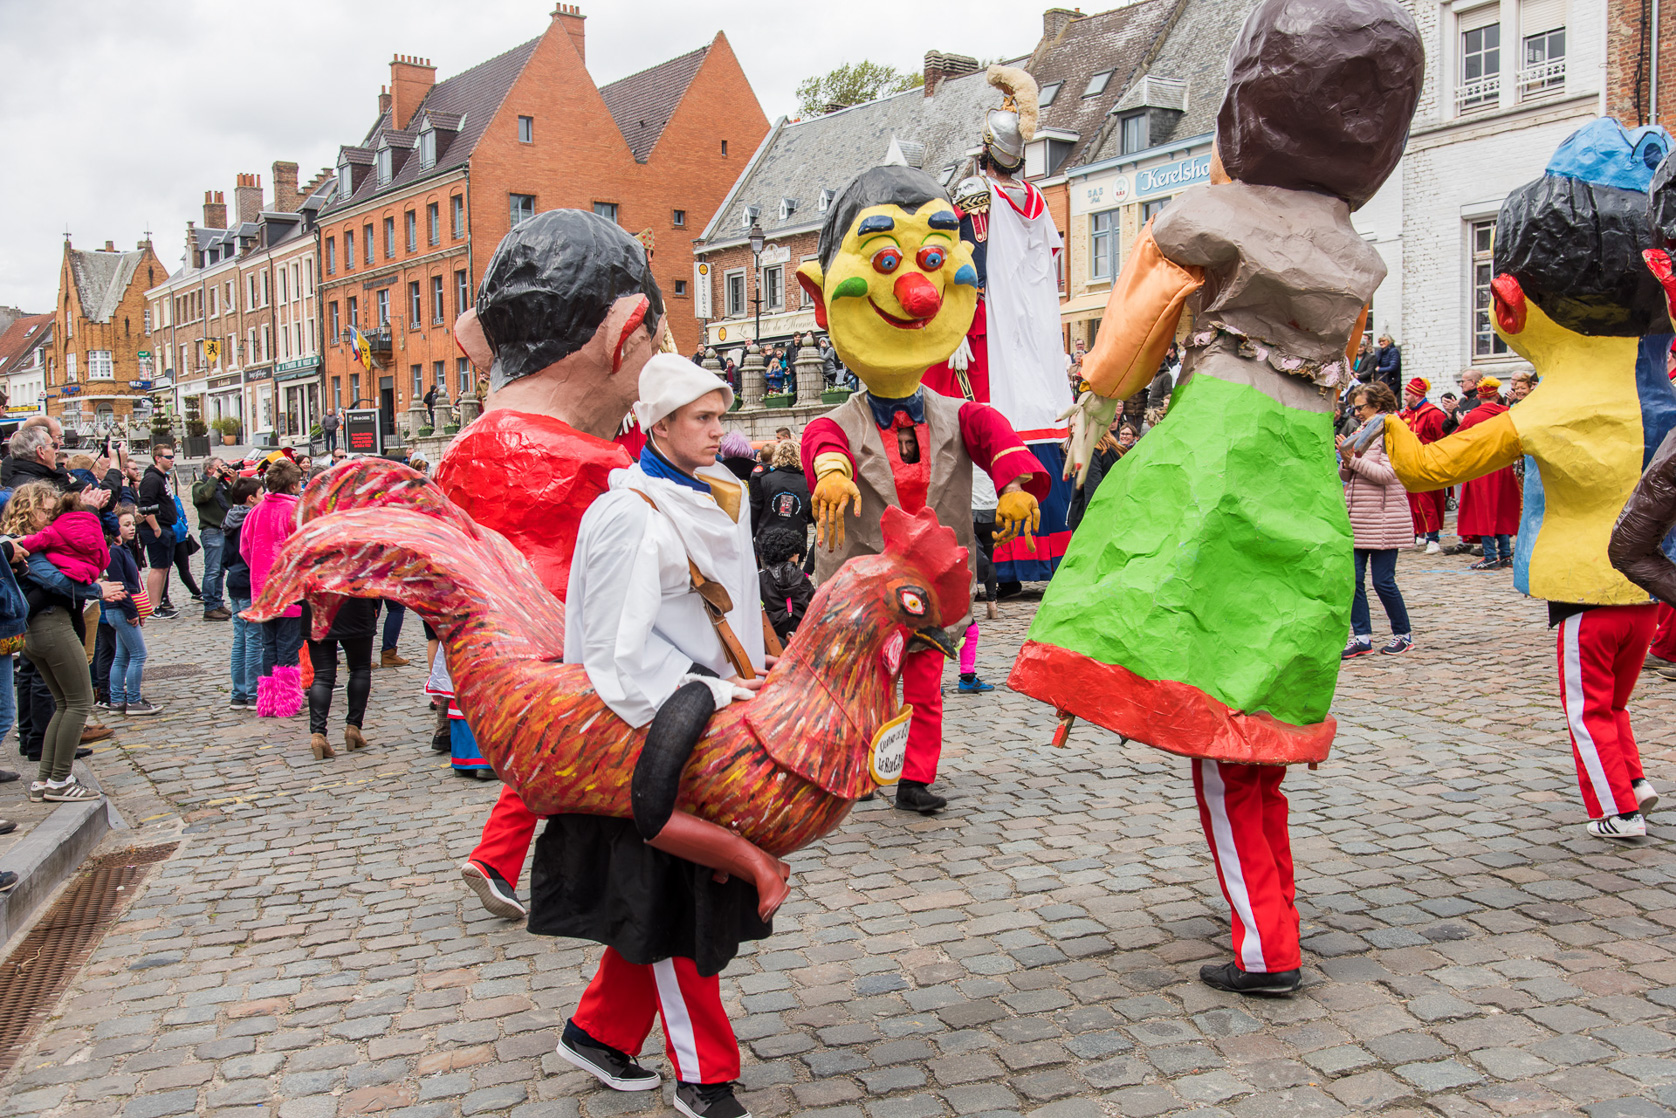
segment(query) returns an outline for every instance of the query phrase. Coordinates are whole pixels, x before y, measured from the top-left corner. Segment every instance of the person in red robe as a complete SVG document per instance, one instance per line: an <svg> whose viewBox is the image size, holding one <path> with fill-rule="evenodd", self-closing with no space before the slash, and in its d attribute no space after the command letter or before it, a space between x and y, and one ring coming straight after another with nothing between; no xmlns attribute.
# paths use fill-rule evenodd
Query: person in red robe
<svg viewBox="0 0 1676 1118"><path fill-rule="evenodd" d="M1443 437L1446 417L1442 409L1428 401L1429 381L1416 376L1407 383L1404 393L1405 408L1398 415L1423 444L1429 444ZM1408 499L1417 547L1423 539L1427 554L1435 554L1441 551L1440 537L1446 512L1448 489L1420 493L1409 492Z"/></svg>
<svg viewBox="0 0 1676 1118"><path fill-rule="evenodd" d="M1461 488L1457 530L1462 537L1477 536L1483 541L1484 557L1472 565L1471 570L1492 570L1513 567L1511 537L1517 533L1522 509L1522 498L1514 469L1511 465L1466 483ZM1500 382L1494 377L1486 376L1479 381L1478 392L1479 403L1460 422L1458 430L1462 431L1486 422L1510 409L1500 397Z"/></svg>

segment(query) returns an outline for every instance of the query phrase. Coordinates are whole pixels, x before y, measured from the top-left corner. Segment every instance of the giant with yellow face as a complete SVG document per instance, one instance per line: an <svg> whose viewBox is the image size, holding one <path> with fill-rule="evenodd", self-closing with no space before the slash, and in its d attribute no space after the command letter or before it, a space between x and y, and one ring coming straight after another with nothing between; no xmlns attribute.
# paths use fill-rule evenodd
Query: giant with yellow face
<svg viewBox="0 0 1676 1118"><path fill-rule="evenodd" d="M978 293L971 245L960 240L958 217L946 193L929 174L911 167L883 166L861 173L832 202L820 235L818 257L798 270L799 283L816 303L817 324L826 330L845 365L877 396L900 399L914 393L926 368L950 357L972 324Z"/></svg>

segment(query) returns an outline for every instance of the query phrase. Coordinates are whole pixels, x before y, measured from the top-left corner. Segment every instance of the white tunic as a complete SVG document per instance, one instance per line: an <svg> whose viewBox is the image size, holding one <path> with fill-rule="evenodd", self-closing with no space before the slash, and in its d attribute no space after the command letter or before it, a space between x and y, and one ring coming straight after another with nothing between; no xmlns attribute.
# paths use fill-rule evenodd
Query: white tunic
<svg viewBox="0 0 1676 1118"><path fill-rule="evenodd" d="M760 670L764 660L759 586L751 538L749 503L732 473L717 465L698 470L698 478L739 492L737 521L711 495L645 473L638 465L611 473L609 491L593 503L582 517L568 585L564 662L583 664L594 688L614 713L636 728L646 726L696 662L724 678L736 674L689 578L689 556L703 575L725 587L734 605L727 620L753 665ZM645 492L657 505L656 511L633 491Z"/></svg>
<svg viewBox="0 0 1676 1118"><path fill-rule="evenodd" d="M1061 332L1056 253L1063 245L1039 191L1025 183L1025 215L1016 208L1000 186L991 180L987 250L986 321L991 402L1027 443L1062 438L1067 428L1059 416L1073 403L1065 368L1064 346Z"/></svg>

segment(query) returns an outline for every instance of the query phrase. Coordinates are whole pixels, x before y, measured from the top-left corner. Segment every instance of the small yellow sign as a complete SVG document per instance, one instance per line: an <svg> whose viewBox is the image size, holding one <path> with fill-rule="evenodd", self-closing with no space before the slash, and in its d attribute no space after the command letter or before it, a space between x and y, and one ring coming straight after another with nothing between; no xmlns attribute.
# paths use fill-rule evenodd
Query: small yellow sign
<svg viewBox="0 0 1676 1118"><path fill-rule="evenodd" d="M878 785L889 785L897 783L901 778L905 766L906 750L911 725L912 707L905 703L898 714L883 725L875 736L871 745L869 760L872 777Z"/></svg>

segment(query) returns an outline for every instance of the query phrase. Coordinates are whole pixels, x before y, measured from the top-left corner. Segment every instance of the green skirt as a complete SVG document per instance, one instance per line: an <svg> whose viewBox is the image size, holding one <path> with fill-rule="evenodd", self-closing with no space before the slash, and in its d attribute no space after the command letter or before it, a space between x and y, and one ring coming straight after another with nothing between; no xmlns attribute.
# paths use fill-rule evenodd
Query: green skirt
<svg viewBox="0 0 1676 1118"><path fill-rule="evenodd" d="M1167 417L1118 463L1100 485L1043 600L1010 681L1013 687L1079 717L1174 753L1242 763L1291 763L1324 759L1335 727L1329 716L1353 594L1352 534L1335 463L1331 415L1288 408L1255 388L1199 374L1176 390Z"/></svg>

